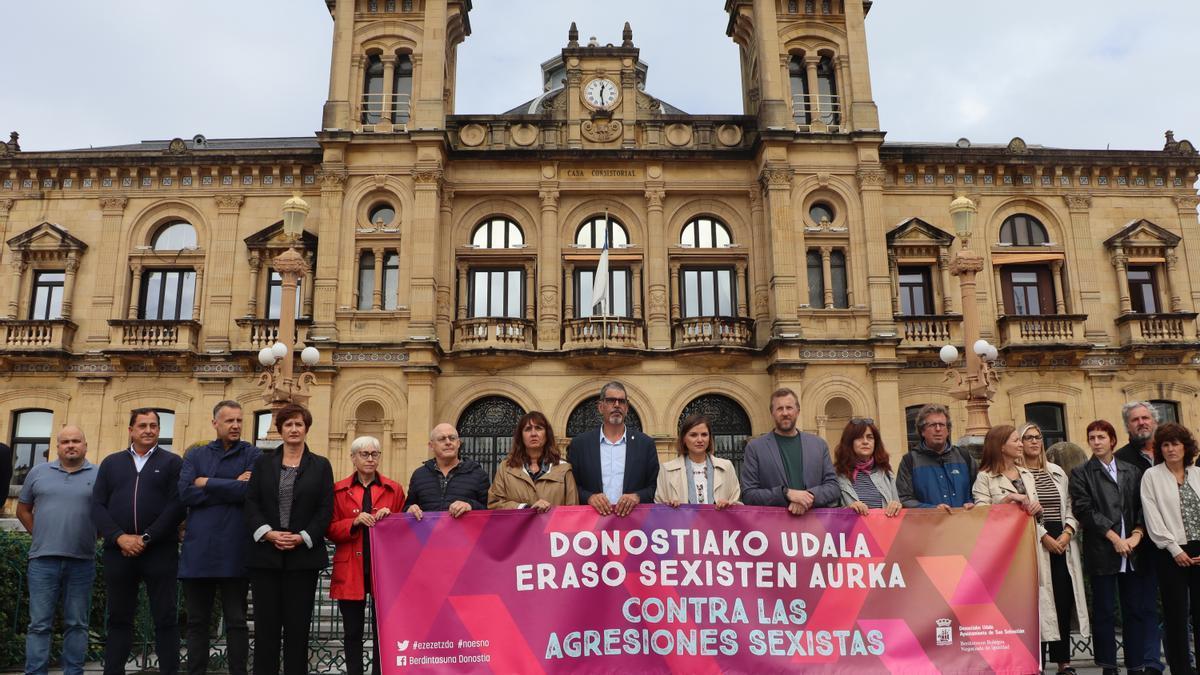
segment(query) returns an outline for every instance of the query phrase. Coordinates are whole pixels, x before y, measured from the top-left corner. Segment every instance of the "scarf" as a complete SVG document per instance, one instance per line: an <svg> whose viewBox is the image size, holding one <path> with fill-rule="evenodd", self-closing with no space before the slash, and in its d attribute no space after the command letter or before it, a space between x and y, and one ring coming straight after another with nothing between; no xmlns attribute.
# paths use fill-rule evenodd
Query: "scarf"
<svg viewBox="0 0 1200 675"><path fill-rule="evenodd" d="M852 484L856 480L859 473L872 473L875 463L872 455L869 459L855 461L856 462L851 474L851 480Z"/></svg>

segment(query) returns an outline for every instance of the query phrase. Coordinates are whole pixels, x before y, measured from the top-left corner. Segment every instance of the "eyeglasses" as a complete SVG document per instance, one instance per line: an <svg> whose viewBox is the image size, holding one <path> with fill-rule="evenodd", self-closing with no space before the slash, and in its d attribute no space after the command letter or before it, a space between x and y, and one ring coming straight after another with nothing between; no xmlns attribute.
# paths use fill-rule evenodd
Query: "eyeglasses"
<svg viewBox="0 0 1200 675"><path fill-rule="evenodd" d="M605 397L601 400L605 403L612 406L621 405L628 405L628 399L626 398Z"/></svg>
<svg viewBox="0 0 1200 675"><path fill-rule="evenodd" d="M455 435L445 435L441 436L437 436L432 440L437 443L450 442L455 442L459 440L459 436Z"/></svg>
<svg viewBox="0 0 1200 675"><path fill-rule="evenodd" d="M1039 435L1026 435L1022 437L1023 441L1027 442L1037 440L1039 441L1043 439L1043 436Z"/></svg>
<svg viewBox="0 0 1200 675"><path fill-rule="evenodd" d="M859 424L874 425L875 423L874 418L862 417L853 417L849 420L851 424Z"/></svg>
<svg viewBox="0 0 1200 675"><path fill-rule="evenodd" d="M944 429L948 429L950 424L942 422L935 422L933 423L924 423L920 428Z"/></svg>
<svg viewBox="0 0 1200 675"><path fill-rule="evenodd" d="M377 460L380 458L382 453L378 451L367 451L369 452L358 451L358 456L364 459Z"/></svg>

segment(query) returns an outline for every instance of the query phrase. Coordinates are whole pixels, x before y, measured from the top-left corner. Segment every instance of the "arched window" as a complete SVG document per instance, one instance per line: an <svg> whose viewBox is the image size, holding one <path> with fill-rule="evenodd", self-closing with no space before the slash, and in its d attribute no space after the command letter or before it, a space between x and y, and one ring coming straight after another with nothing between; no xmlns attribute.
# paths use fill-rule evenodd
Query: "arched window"
<svg viewBox="0 0 1200 675"><path fill-rule="evenodd" d="M472 459L480 463L489 476L493 476L501 462L506 458L511 449L512 438L518 422L525 412L518 404L508 398L497 396L489 396L471 403L459 418L456 426L461 442L460 457Z"/></svg>
<svg viewBox="0 0 1200 675"><path fill-rule="evenodd" d="M175 441L175 414L172 410L166 409L155 409L159 420L159 432L158 447L169 451L173 449Z"/></svg>
<svg viewBox="0 0 1200 675"><path fill-rule="evenodd" d="M480 223L473 232L471 238L471 243L475 248L492 249L522 248L524 244L523 232L517 224L507 219L498 217Z"/></svg>
<svg viewBox="0 0 1200 675"><path fill-rule="evenodd" d="M749 417L741 406L731 398L716 394L710 394L696 398L686 405L680 415L678 422L681 424L686 418L696 414L703 414L711 420L713 426L709 430L713 440L715 455L729 460L740 470L745 445L752 432Z"/></svg>
<svg viewBox="0 0 1200 675"><path fill-rule="evenodd" d="M357 306L358 310L363 311L371 310L373 301L376 259L372 251L363 251L360 256L359 263L358 297Z"/></svg>
<svg viewBox="0 0 1200 675"><path fill-rule="evenodd" d="M1065 425L1065 410L1062 404L1050 402L1037 402L1024 405L1025 422L1037 424L1041 429L1043 437L1043 447L1048 448L1055 443L1068 440Z"/></svg>
<svg viewBox="0 0 1200 675"><path fill-rule="evenodd" d="M838 95L836 69L833 59L830 55L823 55L818 62L817 71L817 79L820 97L821 121L828 125L840 125L840 103Z"/></svg>
<svg viewBox="0 0 1200 675"><path fill-rule="evenodd" d="M395 208L390 204L385 201L375 205L370 209L368 217L371 225L378 227L386 227L394 223L396 215Z"/></svg>
<svg viewBox="0 0 1200 675"><path fill-rule="evenodd" d="M793 55L789 61L788 68L791 88L793 112L795 123L801 126L807 126L812 123L808 113L809 89L805 65L801 55Z"/></svg>
<svg viewBox="0 0 1200 675"><path fill-rule="evenodd" d="M193 249L197 247L197 238L195 229L190 223L183 221L176 221L163 226L158 230L153 238L152 247L154 251L177 251L187 249Z"/></svg>
<svg viewBox="0 0 1200 675"><path fill-rule="evenodd" d="M413 63L409 54L399 54L395 67L393 82L392 122L404 124L409 121L411 106L411 98L413 82Z"/></svg>
<svg viewBox="0 0 1200 675"><path fill-rule="evenodd" d="M1002 245L1023 246L1037 246L1049 243L1049 239L1047 231L1043 224L1033 216L1026 214L1017 214L1007 218L1001 226L999 240Z"/></svg>
<svg viewBox="0 0 1200 675"><path fill-rule="evenodd" d="M684 247L697 248L714 248L727 247L732 244L732 238L728 227L718 220L708 217L700 217L690 222L684 226L680 239L680 245Z"/></svg>
<svg viewBox="0 0 1200 675"><path fill-rule="evenodd" d="M575 241L577 247L598 249L603 247L607 240L609 248L621 248L629 245L629 240L626 228L618 221L610 216L609 217L599 216L586 222L577 230Z"/></svg>
<svg viewBox="0 0 1200 675"><path fill-rule="evenodd" d="M362 118L363 124L378 124L381 120L383 99L384 67L380 54L372 54L367 56L364 72Z"/></svg>
<svg viewBox="0 0 1200 675"><path fill-rule="evenodd" d="M48 460L53 422L53 413L48 410L20 410L13 413L11 445L14 459L14 465L11 483L15 485L23 485L25 478L33 467ZM8 486L4 486L6 496Z"/></svg>
<svg viewBox="0 0 1200 675"><path fill-rule="evenodd" d="M566 436L570 438L599 429L602 423L598 408L599 398L598 394L581 402L573 409L568 418L566 429ZM641 431L642 427L640 417L631 403L627 410L625 423L628 430Z"/></svg>

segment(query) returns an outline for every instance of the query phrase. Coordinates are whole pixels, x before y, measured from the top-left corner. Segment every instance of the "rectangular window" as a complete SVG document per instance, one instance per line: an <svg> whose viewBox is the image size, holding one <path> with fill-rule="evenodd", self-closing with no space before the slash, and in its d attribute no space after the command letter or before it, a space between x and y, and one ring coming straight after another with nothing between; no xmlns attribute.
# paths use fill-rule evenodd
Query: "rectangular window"
<svg viewBox="0 0 1200 675"><path fill-rule="evenodd" d="M139 318L144 320L175 321L192 320L195 286L195 272L191 270L154 270L146 273L143 279L142 298Z"/></svg>
<svg viewBox="0 0 1200 675"><path fill-rule="evenodd" d="M267 319L272 320L279 320L282 300L282 279L278 272L272 271L269 278L268 287ZM302 311L303 283L302 280L297 286L295 305L296 305L294 317L300 317Z"/></svg>
<svg viewBox="0 0 1200 675"><path fill-rule="evenodd" d="M357 307L359 311L366 311L371 309L373 305L373 296L375 288L374 274L375 268L375 258L373 252L366 251L361 254L359 262L358 296Z"/></svg>
<svg viewBox="0 0 1200 675"><path fill-rule="evenodd" d="M1160 312L1154 268L1149 266L1131 267L1127 269L1127 274L1132 311L1136 313L1155 313Z"/></svg>
<svg viewBox="0 0 1200 675"><path fill-rule="evenodd" d="M1158 422L1160 425L1170 422L1175 423L1179 423L1179 403L1176 401L1159 399L1148 401L1158 413Z"/></svg>
<svg viewBox="0 0 1200 675"><path fill-rule="evenodd" d="M608 305L604 314L608 316L623 317L631 317L631 296L630 273L626 268L610 268L609 272ZM595 269L576 270L576 314L578 318L587 318L599 314L597 304L592 299L595 276Z"/></svg>
<svg viewBox="0 0 1200 675"><path fill-rule="evenodd" d="M473 270L470 276L471 287L468 292L471 299L469 316L474 317L523 318L523 310L524 270L511 269L509 270Z"/></svg>
<svg viewBox="0 0 1200 675"><path fill-rule="evenodd" d="M815 309L824 307L824 279L821 254L815 250L809 250L806 256L806 263L809 293L809 306Z"/></svg>
<svg viewBox="0 0 1200 675"><path fill-rule="evenodd" d="M383 295L382 304L384 310L396 310L398 306L399 264L399 257L396 252L390 251L384 255L383 284Z"/></svg>
<svg viewBox="0 0 1200 675"><path fill-rule="evenodd" d="M39 271L34 274L32 305L30 309L29 320L56 320L62 318L62 305L65 275L65 271Z"/></svg>
<svg viewBox="0 0 1200 675"><path fill-rule="evenodd" d="M681 271L683 313L685 318L703 317L708 316L733 317L737 315L735 302L736 292L734 270L726 267L716 269L685 269Z"/></svg>
<svg viewBox="0 0 1200 675"><path fill-rule="evenodd" d="M173 449L174 441L174 433L175 415L173 411L169 410L156 410L159 420L159 432L158 447L169 451Z"/></svg>
<svg viewBox="0 0 1200 675"><path fill-rule="evenodd" d="M1022 316L1055 314L1054 290L1049 268L1045 266L1006 266L1001 276L1006 314Z"/></svg>
<svg viewBox="0 0 1200 675"><path fill-rule="evenodd" d="M901 314L909 316L916 315L931 315L936 313L933 306L930 269L926 267L899 267L899 281L900 303Z"/></svg>
<svg viewBox="0 0 1200 675"><path fill-rule="evenodd" d="M1025 421L1035 424L1041 429L1043 437L1043 447L1048 449L1056 443L1068 440L1064 422L1065 418L1064 405L1056 403L1040 402L1025 405Z"/></svg>
<svg viewBox="0 0 1200 675"><path fill-rule="evenodd" d="M17 411L13 416L13 435L11 439L14 461L12 485L23 485L26 477L33 467L47 461L50 447L50 438L53 425L53 412L38 410Z"/></svg>

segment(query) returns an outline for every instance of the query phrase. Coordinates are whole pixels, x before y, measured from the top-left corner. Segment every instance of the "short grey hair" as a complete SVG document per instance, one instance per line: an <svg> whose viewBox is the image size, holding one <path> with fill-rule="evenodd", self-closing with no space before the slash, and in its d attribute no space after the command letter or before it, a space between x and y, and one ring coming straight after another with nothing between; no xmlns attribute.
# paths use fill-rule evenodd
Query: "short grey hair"
<svg viewBox="0 0 1200 675"><path fill-rule="evenodd" d="M376 452L382 448L378 438L371 436L360 436L353 440L350 447L350 453L352 456L365 449L371 446Z"/></svg>
<svg viewBox="0 0 1200 675"><path fill-rule="evenodd" d="M1122 418L1127 429L1132 411L1138 407L1145 407L1149 412L1152 418L1156 424L1161 422L1160 416L1156 407L1149 402L1145 401L1131 401L1124 404L1121 409Z"/></svg>
<svg viewBox="0 0 1200 675"><path fill-rule="evenodd" d="M620 391L628 396L625 386L621 382L613 380L607 383L602 386L599 393L599 398L601 399L605 398L605 395L608 390L613 389Z"/></svg>
<svg viewBox="0 0 1200 675"><path fill-rule="evenodd" d="M937 403L931 403L923 406L918 412L916 418L916 426L918 430L923 429L925 425L925 421L930 415L940 414L946 417L947 423L947 428L951 428L951 421L950 412L947 406Z"/></svg>

